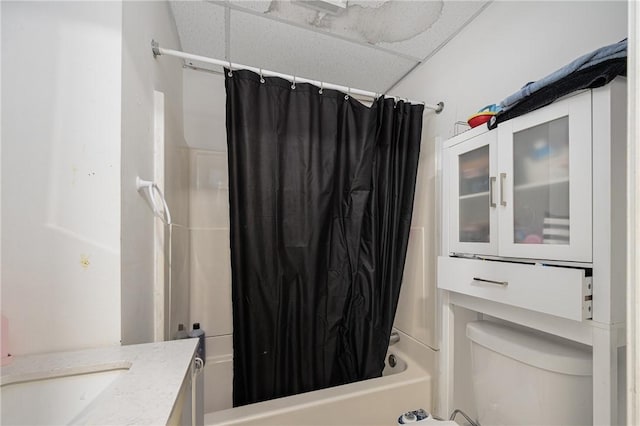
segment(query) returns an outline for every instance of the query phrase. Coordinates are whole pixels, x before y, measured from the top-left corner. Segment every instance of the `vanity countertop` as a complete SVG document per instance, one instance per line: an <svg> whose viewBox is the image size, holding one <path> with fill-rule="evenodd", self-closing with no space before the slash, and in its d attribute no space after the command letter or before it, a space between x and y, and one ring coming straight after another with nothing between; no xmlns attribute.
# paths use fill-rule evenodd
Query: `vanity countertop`
<svg viewBox="0 0 640 426"><path fill-rule="evenodd" d="M2 367L0 383L6 385L13 383L117 369L128 369L112 383L74 420L72 424L113 425L165 425L169 420L186 375L190 373L192 359L198 343L198 339L185 339L175 341L90 349L77 351L19 356L14 357L12 363Z"/></svg>

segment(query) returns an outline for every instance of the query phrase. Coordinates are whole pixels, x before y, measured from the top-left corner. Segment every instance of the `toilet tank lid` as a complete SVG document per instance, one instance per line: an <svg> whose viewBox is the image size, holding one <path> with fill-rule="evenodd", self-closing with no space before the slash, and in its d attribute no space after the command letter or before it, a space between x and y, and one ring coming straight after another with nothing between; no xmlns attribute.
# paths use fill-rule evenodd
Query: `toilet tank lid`
<svg viewBox="0 0 640 426"><path fill-rule="evenodd" d="M572 375L588 376L592 375L592 357L590 348L584 345L557 338L527 329L515 328L491 321L484 320L467 323L466 336L474 342L491 350L529 365L554 372Z"/></svg>

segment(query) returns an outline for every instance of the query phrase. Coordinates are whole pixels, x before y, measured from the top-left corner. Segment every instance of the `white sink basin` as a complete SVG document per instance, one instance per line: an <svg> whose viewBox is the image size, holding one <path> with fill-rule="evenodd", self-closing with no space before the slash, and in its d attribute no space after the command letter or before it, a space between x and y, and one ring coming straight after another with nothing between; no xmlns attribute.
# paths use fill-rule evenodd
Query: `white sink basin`
<svg viewBox="0 0 640 426"><path fill-rule="evenodd" d="M76 351L18 355L13 357L13 362L0 368L0 425L55 425L70 424L104 426L191 424L191 382L194 365L193 357L198 343L198 339L184 339L175 341L84 349Z"/></svg>
<svg viewBox="0 0 640 426"><path fill-rule="evenodd" d="M1 390L1 424L6 425L56 425L69 424L105 389L122 374L127 371L127 368L118 368L72 375L63 375L53 378L34 379L2 385Z"/></svg>

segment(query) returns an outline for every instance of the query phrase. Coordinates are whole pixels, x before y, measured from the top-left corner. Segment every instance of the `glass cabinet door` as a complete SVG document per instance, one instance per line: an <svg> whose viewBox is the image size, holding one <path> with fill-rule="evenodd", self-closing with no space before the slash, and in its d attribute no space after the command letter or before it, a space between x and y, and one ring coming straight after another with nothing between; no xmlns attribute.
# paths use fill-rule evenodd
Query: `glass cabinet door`
<svg viewBox="0 0 640 426"><path fill-rule="evenodd" d="M591 260L591 150L590 93L584 93L499 125L500 211L500 254L504 256L581 261L587 262Z"/></svg>
<svg viewBox="0 0 640 426"><path fill-rule="evenodd" d="M455 146L450 151L450 166L452 180L449 185L451 214L449 218L450 222L450 251L458 253L487 254L497 254L495 187L496 183L495 168L495 156L496 132L489 132L468 141Z"/></svg>
<svg viewBox="0 0 640 426"><path fill-rule="evenodd" d="M568 117L567 116L513 133L513 192L514 220L513 243L518 244L556 244L569 245L570 241L569 141Z"/></svg>

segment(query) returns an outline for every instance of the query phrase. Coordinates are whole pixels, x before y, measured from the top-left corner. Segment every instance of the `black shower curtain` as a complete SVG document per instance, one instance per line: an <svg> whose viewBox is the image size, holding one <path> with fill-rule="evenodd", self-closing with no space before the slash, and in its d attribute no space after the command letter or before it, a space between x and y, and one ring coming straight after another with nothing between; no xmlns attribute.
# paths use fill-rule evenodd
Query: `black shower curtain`
<svg viewBox="0 0 640 426"><path fill-rule="evenodd" d="M419 154L423 106L379 98L370 108L343 93L298 83L293 89L291 82L277 78L265 78L246 70L234 70L231 77L226 74L233 318L234 376L233 401L236 406L380 376L398 301L410 227Z"/></svg>

